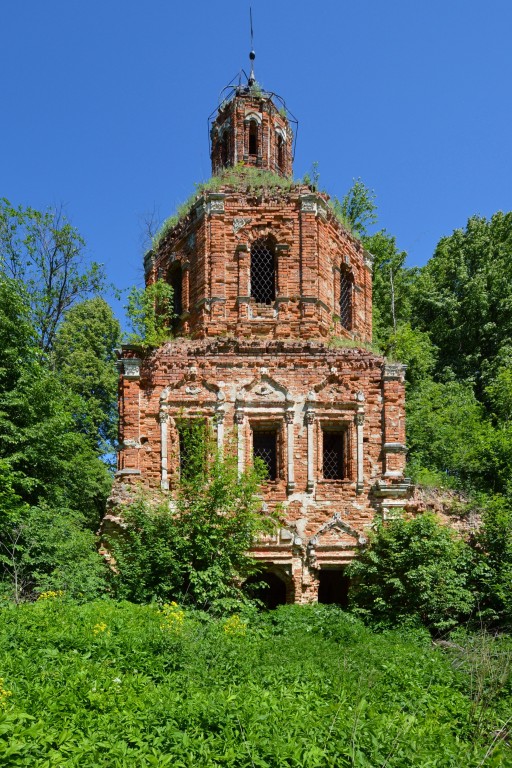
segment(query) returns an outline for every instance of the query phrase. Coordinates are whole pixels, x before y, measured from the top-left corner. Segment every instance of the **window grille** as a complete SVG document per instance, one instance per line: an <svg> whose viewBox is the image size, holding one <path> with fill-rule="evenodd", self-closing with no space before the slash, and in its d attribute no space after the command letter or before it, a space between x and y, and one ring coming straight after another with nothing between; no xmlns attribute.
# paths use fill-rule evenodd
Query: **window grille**
<svg viewBox="0 0 512 768"><path fill-rule="evenodd" d="M275 480L277 477L277 430L267 430L253 430L253 458L259 458L265 466L267 471L267 480Z"/></svg>
<svg viewBox="0 0 512 768"><path fill-rule="evenodd" d="M257 123L252 119L249 124L249 147L248 151L249 155L258 155L258 127Z"/></svg>
<svg viewBox="0 0 512 768"><path fill-rule="evenodd" d="M271 304L275 298L275 255L273 243L268 239L259 239L254 242L251 247L251 296L257 303L264 304Z"/></svg>
<svg viewBox="0 0 512 768"><path fill-rule="evenodd" d="M349 273L345 271L342 271L340 277L340 320L341 324L345 329L350 330L352 327L352 306L353 286L353 282Z"/></svg>
<svg viewBox="0 0 512 768"><path fill-rule="evenodd" d="M323 475L324 479L333 480L339 480L344 479L346 475L345 468L345 438L346 434L345 430L323 430Z"/></svg>

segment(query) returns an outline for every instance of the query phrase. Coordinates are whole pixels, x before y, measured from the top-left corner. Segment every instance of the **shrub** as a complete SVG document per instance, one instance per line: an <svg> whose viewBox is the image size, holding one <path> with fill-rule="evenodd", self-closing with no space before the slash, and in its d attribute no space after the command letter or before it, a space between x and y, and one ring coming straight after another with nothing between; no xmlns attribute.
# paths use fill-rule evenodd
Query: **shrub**
<svg viewBox="0 0 512 768"><path fill-rule="evenodd" d="M473 588L473 581L482 565L476 553L449 528L440 524L435 516L426 514L410 520L401 519L377 525L376 531L371 535L368 548L349 566L349 574L353 582L348 596L356 612L383 626L392 626L397 622L423 625L434 633L449 630L468 617L475 608L477 597Z"/></svg>

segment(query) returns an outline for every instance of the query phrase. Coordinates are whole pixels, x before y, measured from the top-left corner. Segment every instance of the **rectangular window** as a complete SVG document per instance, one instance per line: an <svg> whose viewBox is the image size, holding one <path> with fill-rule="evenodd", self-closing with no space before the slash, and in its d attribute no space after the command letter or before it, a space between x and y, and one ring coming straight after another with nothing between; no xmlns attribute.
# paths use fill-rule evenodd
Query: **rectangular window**
<svg viewBox="0 0 512 768"><path fill-rule="evenodd" d="M322 429L323 447L323 478L329 480L340 480L345 479L347 475L346 468L346 447L347 433L346 429Z"/></svg>
<svg viewBox="0 0 512 768"><path fill-rule="evenodd" d="M261 429L253 429L253 458L259 458L265 466L267 471L267 480L276 480L278 476L278 430L275 428L263 428Z"/></svg>
<svg viewBox="0 0 512 768"><path fill-rule="evenodd" d="M205 422L201 419L192 419L189 421L182 421L178 426L179 448L179 464L180 478L183 480L191 480L203 474L206 465L207 449L207 430Z"/></svg>

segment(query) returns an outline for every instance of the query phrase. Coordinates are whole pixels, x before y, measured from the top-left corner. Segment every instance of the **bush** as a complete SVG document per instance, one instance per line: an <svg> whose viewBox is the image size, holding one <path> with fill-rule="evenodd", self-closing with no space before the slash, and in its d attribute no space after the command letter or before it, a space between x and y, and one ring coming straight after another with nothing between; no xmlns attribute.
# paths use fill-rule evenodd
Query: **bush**
<svg viewBox="0 0 512 768"><path fill-rule="evenodd" d="M274 529L276 522L275 518L261 512L261 500L257 495L262 477L260 469L248 469L239 478L236 457L228 455L224 458L212 445L204 426L197 424L185 435L187 464L183 467L179 487L171 497L163 496L157 504L141 494L123 513L124 523L123 533L108 541L116 562L116 572L112 577L113 588L118 597L142 602L154 598L177 601L211 609L247 600L241 586L255 570L255 562L248 552L255 538Z"/></svg>
<svg viewBox="0 0 512 768"><path fill-rule="evenodd" d="M443 632L454 627L461 621L467 619L476 606L477 596L474 589L474 583L483 565L476 553L449 528L440 524L435 516L426 514L410 520L402 519L379 524L370 538L369 546L349 567L349 575L353 582L348 596L356 613L384 626L392 626L398 622L425 626L433 632Z"/></svg>

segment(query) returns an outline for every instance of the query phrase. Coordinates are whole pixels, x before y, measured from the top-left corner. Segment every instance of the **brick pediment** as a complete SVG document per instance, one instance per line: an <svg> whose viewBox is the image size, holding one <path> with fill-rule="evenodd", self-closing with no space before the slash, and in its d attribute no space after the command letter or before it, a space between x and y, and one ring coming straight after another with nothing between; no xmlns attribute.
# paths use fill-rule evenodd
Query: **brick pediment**
<svg viewBox="0 0 512 768"><path fill-rule="evenodd" d="M262 374L254 379L247 385L239 389L236 396L237 402L246 405L261 405L276 404L283 405L294 401L288 389L267 374Z"/></svg>

